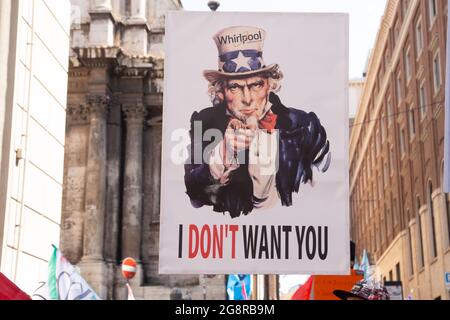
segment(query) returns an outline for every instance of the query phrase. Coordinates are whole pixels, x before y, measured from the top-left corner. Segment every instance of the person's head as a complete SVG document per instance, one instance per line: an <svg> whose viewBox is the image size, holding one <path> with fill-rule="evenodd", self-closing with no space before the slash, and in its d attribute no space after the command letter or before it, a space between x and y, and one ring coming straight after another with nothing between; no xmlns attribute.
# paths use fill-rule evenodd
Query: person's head
<svg viewBox="0 0 450 320"><path fill-rule="evenodd" d="M229 112L238 118L244 120L251 116L260 116L266 104L271 91L275 92L279 90L281 80L283 76L277 64L266 66L262 58L262 49L265 35L265 31L259 28L244 26L237 26L224 29L218 32L214 37L219 53L219 65L218 70L205 70L203 74L209 83L209 93L214 105L218 105L222 103L226 103Z"/></svg>
<svg viewBox="0 0 450 320"><path fill-rule="evenodd" d="M209 89L213 104L217 105L225 102L228 110L235 117L243 121L251 116L260 117L268 100L270 92L275 92L279 89L282 76L281 71L275 70L272 72L266 72L245 77L225 78L217 79L216 81L210 82Z"/></svg>

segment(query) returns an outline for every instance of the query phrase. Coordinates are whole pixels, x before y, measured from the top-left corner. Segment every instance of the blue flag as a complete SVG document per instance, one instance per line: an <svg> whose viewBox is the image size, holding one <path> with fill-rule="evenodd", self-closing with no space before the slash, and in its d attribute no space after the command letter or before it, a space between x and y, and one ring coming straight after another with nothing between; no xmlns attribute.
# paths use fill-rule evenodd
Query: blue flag
<svg viewBox="0 0 450 320"><path fill-rule="evenodd" d="M355 256L355 261L353 267L354 270L361 270L360 264L359 264L357 259Z"/></svg>
<svg viewBox="0 0 450 320"><path fill-rule="evenodd" d="M249 300L251 295L252 281L251 275L232 274L228 276L227 288L227 292L229 300Z"/></svg>
<svg viewBox="0 0 450 320"><path fill-rule="evenodd" d="M366 249L364 249L363 252L363 256L361 261L360 270L364 272L364 277L366 280L369 276L369 265L370 267L369 258Z"/></svg>

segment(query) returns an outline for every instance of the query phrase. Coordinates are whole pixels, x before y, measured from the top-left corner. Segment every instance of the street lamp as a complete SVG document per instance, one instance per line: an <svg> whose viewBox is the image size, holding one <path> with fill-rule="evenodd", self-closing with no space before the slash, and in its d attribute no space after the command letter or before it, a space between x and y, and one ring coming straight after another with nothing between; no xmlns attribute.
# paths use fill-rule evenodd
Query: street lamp
<svg viewBox="0 0 450 320"><path fill-rule="evenodd" d="M211 11L216 11L220 5L219 1L215 1L211 0L213 1L208 1L208 3L207 4Z"/></svg>

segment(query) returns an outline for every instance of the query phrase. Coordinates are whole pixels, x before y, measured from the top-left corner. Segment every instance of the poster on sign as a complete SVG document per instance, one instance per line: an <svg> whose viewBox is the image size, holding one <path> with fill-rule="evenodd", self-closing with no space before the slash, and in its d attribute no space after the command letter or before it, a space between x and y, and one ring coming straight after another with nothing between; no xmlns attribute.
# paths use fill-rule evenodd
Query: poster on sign
<svg viewBox="0 0 450 320"><path fill-rule="evenodd" d="M348 125L348 14L234 13L169 12L166 18L166 43L162 155L160 243L159 270L160 274L245 274L249 273L292 274L348 274L350 269L349 245Z"/></svg>

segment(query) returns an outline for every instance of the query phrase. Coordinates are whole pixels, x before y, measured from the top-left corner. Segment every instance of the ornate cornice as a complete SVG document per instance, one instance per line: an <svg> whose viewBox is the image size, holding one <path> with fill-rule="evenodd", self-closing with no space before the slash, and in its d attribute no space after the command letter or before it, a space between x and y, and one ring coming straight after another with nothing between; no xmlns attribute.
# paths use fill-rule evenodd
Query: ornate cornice
<svg viewBox="0 0 450 320"><path fill-rule="evenodd" d="M82 104L79 104L75 105L68 105L67 108L67 116L68 124L71 125L80 125L87 124L89 121L89 109L87 105Z"/></svg>
<svg viewBox="0 0 450 320"><path fill-rule="evenodd" d="M115 65L119 64L122 56L122 50L118 47L79 47L75 48L72 48L72 52L71 63L74 67L79 66L84 66L90 68L101 68L108 67L111 65Z"/></svg>
<svg viewBox="0 0 450 320"><path fill-rule="evenodd" d="M124 113L127 123L144 123L144 120L147 113L147 111L145 107L142 103L138 102L134 103L127 103L123 104L122 109Z"/></svg>
<svg viewBox="0 0 450 320"><path fill-rule="evenodd" d="M164 70L151 70L150 73L150 78L153 79L163 79L164 77Z"/></svg>
<svg viewBox="0 0 450 320"><path fill-rule="evenodd" d="M146 77L148 73L149 70L148 69L138 68L120 68L118 71L119 74L125 77Z"/></svg>

